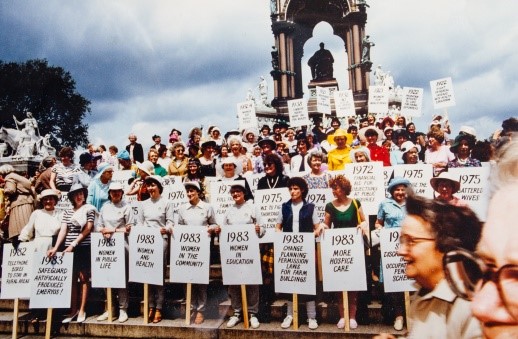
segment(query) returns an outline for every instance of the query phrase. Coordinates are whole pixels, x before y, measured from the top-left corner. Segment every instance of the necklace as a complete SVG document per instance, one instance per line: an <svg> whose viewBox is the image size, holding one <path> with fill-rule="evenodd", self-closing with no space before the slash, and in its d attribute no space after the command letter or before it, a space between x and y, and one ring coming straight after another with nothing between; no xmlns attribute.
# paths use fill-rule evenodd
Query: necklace
<svg viewBox="0 0 518 339"><path fill-rule="evenodd" d="M270 182L270 178L267 178L267 183L270 189L273 188L275 188L277 184L279 177L280 176L276 176L275 180L272 179Z"/></svg>

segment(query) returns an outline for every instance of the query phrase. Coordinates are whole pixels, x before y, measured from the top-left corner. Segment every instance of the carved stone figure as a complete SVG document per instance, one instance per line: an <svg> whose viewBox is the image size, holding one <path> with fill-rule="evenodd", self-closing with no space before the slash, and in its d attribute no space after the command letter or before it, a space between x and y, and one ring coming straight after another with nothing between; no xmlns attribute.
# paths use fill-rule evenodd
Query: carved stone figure
<svg viewBox="0 0 518 339"><path fill-rule="evenodd" d="M362 41L362 52L361 63L371 62L370 61L370 49L373 45L374 46L376 45L370 41L369 40L370 35L366 35Z"/></svg>
<svg viewBox="0 0 518 339"><path fill-rule="evenodd" d="M269 106L268 99L268 86L267 82L263 76L260 76L260 81L258 85L261 102L262 105L265 106Z"/></svg>
<svg viewBox="0 0 518 339"><path fill-rule="evenodd" d="M314 55L308 60L308 64L310 67L313 80L329 80L333 79L333 67L334 59L330 51L324 48L324 44L322 41L320 44L320 49L314 53Z"/></svg>

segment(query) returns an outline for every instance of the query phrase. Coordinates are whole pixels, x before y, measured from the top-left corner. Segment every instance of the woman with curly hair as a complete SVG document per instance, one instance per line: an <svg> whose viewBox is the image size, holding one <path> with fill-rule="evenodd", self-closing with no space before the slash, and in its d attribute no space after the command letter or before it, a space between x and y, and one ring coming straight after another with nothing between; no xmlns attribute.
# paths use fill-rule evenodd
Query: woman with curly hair
<svg viewBox="0 0 518 339"><path fill-rule="evenodd" d="M58 192L68 192L74 181L74 177L78 174L81 173L81 169L73 163L74 157L74 150L70 147L66 146L60 150L59 155L61 162L59 162L53 166L49 186L50 184L51 188Z"/></svg>
<svg viewBox="0 0 518 339"><path fill-rule="evenodd" d="M435 176L447 168L448 161L452 161L456 158L454 155L446 145L443 145L444 139L444 133L441 129L437 128L432 128L427 135L428 139L428 147L425 153L425 163L432 164L434 171Z"/></svg>

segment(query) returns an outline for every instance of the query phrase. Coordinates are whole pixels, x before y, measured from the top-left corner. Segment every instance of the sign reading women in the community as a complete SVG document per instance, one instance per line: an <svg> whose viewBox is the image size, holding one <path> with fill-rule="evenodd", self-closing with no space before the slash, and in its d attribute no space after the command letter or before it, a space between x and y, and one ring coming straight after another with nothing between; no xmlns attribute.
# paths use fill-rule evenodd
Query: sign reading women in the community
<svg viewBox="0 0 518 339"><path fill-rule="evenodd" d="M305 99L296 99L287 101L289 115L290 123L290 127L298 127L307 125L311 125L309 118L307 104Z"/></svg>
<svg viewBox="0 0 518 339"><path fill-rule="evenodd" d="M33 259L33 276L31 285L30 308L70 308L72 279L73 257L74 254L69 252L57 253L53 256L49 256L45 253L35 252Z"/></svg>
<svg viewBox="0 0 518 339"><path fill-rule="evenodd" d="M163 285L164 246L164 240L158 228L141 226L132 227L129 238L129 281L159 285Z"/></svg>
<svg viewBox="0 0 518 339"><path fill-rule="evenodd" d="M406 263L404 259L396 253L401 245L399 240L400 234L400 228L382 228L380 234L381 258L384 288L385 292L393 292L414 291L414 280L407 277L406 272Z"/></svg>
<svg viewBox="0 0 518 339"><path fill-rule="evenodd" d="M275 227L277 222L277 218L281 211L282 203L288 201L290 198L289 190L286 188L278 188L274 189L257 190L255 196L254 203L258 206L258 210L260 214L260 217L266 230L266 234L259 240L262 243L274 242Z"/></svg>
<svg viewBox="0 0 518 339"><path fill-rule="evenodd" d="M473 167L449 168L448 171L454 178L458 178L460 182L460 189L454 196L465 201L468 205L477 215L481 221L486 221L487 209L489 204L490 190L489 179L490 171L490 167L482 166L484 167Z"/></svg>
<svg viewBox="0 0 518 339"><path fill-rule="evenodd" d="M105 288L126 288L126 280L125 259L126 261L125 249L124 234L119 232L113 233L110 237L106 237L102 234L94 231L91 235L91 251L92 287Z"/></svg>
<svg viewBox="0 0 518 339"><path fill-rule="evenodd" d="M383 167L381 162L368 162L364 163L356 163L348 164L345 168L345 176L351 181L352 188L350 196L360 201L365 214L372 215L377 214L378 208L379 205L384 198L384 182Z"/></svg>
<svg viewBox="0 0 518 339"><path fill-rule="evenodd" d="M32 271L33 267L32 262L34 250L32 241L27 243L21 243L15 248L12 244L6 243L4 245L2 267L2 272L1 299L29 298L31 289Z"/></svg>
<svg viewBox="0 0 518 339"><path fill-rule="evenodd" d="M429 198L433 198L434 190L430 184L430 180L433 176L433 168L431 164L416 164L412 165L408 164L394 166L394 177L401 177L405 178L409 180L412 186L412 188L415 194Z"/></svg>
<svg viewBox="0 0 518 339"><path fill-rule="evenodd" d="M446 78L430 81L431 92L434 106L434 109L438 109L445 108L456 105L451 76Z"/></svg>
<svg viewBox="0 0 518 339"><path fill-rule="evenodd" d="M255 230L255 225L223 225L219 236L222 271L224 285L246 285L253 284L257 285L262 284L262 279L258 236Z"/></svg>
<svg viewBox="0 0 518 339"><path fill-rule="evenodd" d="M170 281L180 283L209 284L209 278L210 242L210 237L207 226L180 225L175 227L171 238L170 261Z"/></svg>
<svg viewBox="0 0 518 339"><path fill-rule="evenodd" d="M274 258L275 292L280 293L303 294L312 295L316 295L315 252L315 239L313 233L284 233L278 232L275 235L274 250Z"/></svg>
<svg viewBox="0 0 518 339"><path fill-rule="evenodd" d="M367 283L365 266L364 247L362 235L361 231L356 228L342 228L326 230L321 238L321 245L323 276L323 291L362 291L367 290Z"/></svg>

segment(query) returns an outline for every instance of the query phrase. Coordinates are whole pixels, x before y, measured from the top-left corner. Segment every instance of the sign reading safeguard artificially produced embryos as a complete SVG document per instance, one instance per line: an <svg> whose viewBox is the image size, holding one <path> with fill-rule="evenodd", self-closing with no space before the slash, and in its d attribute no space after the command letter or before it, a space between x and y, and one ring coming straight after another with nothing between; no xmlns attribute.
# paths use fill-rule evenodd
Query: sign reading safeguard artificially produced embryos
<svg viewBox="0 0 518 339"><path fill-rule="evenodd" d="M445 108L456 105L451 76L446 78L430 81L431 92L434 106L434 109L438 109Z"/></svg>
<svg viewBox="0 0 518 339"><path fill-rule="evenodd" d="M351 90L346 90L344 91L336 91L333 93L335 102L335 109L337 117L342 117L353 116L356 114L353 94Z"/></svg>
<svg viewBox="0 0 518 339"><path fill-rule="evenodd" d="M238 121L239 125L239 130L247 129L251 128L252 129L257 129L258 125L257 120L255 108L255 101L245 101L247 102L238 103L237 106Z"/></svg>
<svg viewBox="0 0 518 339"><path fill-rule="evenodd" d="M372 113L378 113L383 114L387 112L388 108L389 98L388 87L371 85L369 88L368 101L368 111Z"/></svg>
<svg viewBox="0 0 518 339"><path fill-rule="evenodd" d="M283 233L279 232L275 234L274 250L275 293L291 293L312 295L316 294L315 255L315 241L313 233Z"/></svg>
<svg viewBox="0 0 518 339"><path fill-rule="evenodd" d="M290 199L289 189L285 188L278 188L274 189L258 190L257 189L254 201L257 207L261 217L260 217L266 230L266 234L260 239L260 243L269 243L274 242L275 227L277 222L277 218L281 210L282 204Z"/></svg>
<svg viewBox="0 0 518 339"><path fill-rule="evenodd" d="M31 290L32 268L32 260L34 252L33 242L28 242L26 243L20 243L17 248L14 248L12 244L6 243L5 242L3 251L2 272L1 299L29 298Z"/></svg>
<svg viewBox="0 0 518 339"><path fill-rule="evenodd" d="M262 284L262 279L260 257L258 236L255 230L255 225L224 225L219 236L223 282L224 285L258 285Z"/></svg>
<svg viewBox="0 0 518 339"><path fill-rule="evenodd" d="M400 235L400 228L382 228L380 233L381 259L385 292L393 292L414 291L414 280L407 277L406 272L406 263L404 259L396 253L400 245L399 239Z"/></svg>
<svg viewBox="0 0 518 339"><path fill-rule="evenodd" d="M321 238L321 245L323 276L323 291L362 291L367 290L367 286L363 240L361 231L356 228L342 228L326 230Z"/></svg>
<svg viewBox="0 0 518 339"><path fill-rule="evenodd" d="M423 88L403 87L403 93L401 107L401 114L406 117L418 117L422 116Z"/></svg>
<svg viewBox="0 0 518 339"><path fill-rule="evenodd" d="M412 186L412 188L415 194L429 198L433 198L434 190L430 184L430 180L433 176L433 168L431 164L417 164L413 165L405 164L401 165L394 166L394 177L401 177L405 178L409 180Z"/></svg>
<svg viewBox="0 0 518 339"><path fill-rule="evenodd" d="M458 178L460 182L460 189L454 196L465 201L469 206L477 215L481 221L486 221L487 209L489 204L490 190L489 179L490 171L490 167L463 167L461 168L449 168L448 171L454 178Z"/></svg>
<svg viewBox="0 0 518 339"><path fill-rule="evenodd" d="M289 115L290 123L290 127L298 127L307 125L311 125L310 124L307 105L305 99L296 99L287 101Z"/></svg>
<svg viewBox="0 0 518 339"><path fill-rule="evenodd" d="M163 285L164 246L164 240L158 228L141 226L132 227L129 238L129 281L159 285Z"/></svg>
<svg viewBox="0 0 518 339"><path fill-rule="evenodd" d="M384 188L383 184L384 180L383 171L383 166L381 162L369 162L365 163L356 163L348 164L345 168L345 176L350 180L352 187L350 197L360 201L364 212L367 215L373 215L377 214L378 208L379 205L384 198Z"/></svg>
<svg viewBox="0 0 518 339"><path fill-rule="evenodd" d="M170 281L180 283L209 284L209 278L210 244L210 237L207 226L179 225L175 227L171 240L170 261Z"/></svg>
<svg viewBox="0 0 518 339"><path fill-rule="evenodd" d="M91 251L92 287L99 288L126 288L126 281L125 258L126 260L125 250L124 233L118 232L114 233L108 238L102 234L94 231L91 235Z"/></svg>
<svg viewBox="0 0 518 339"><path fill-rule="evenodd" d="M213 206L217 223L222 225L225 214L230 206L234 205L234 201L230 193L231 186L236 184L236 182L245 182L245 180L237 181L231 180L229 181L215 181L211 182L210 187L210 194L211 205Z"/></svg>
<svg viewBox="0 0 518 339"><path fill-rule="evenodd" d="M50 258L46 253L35 252L33 259L33 277L31 285L30 308L70 308L71 295L73 259L74 254L69 252L62 253L58 253Z"/></svg>
<svg viewBox="0 0 518 339"><path fill-rule="evenodd" d="M316 86L316 96L317 108L317 112L329 115L331 114L331 108L330 93L329 88L324 87Z"/></svg>

